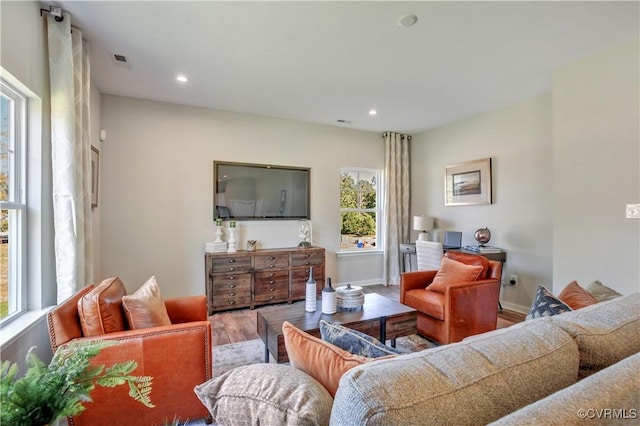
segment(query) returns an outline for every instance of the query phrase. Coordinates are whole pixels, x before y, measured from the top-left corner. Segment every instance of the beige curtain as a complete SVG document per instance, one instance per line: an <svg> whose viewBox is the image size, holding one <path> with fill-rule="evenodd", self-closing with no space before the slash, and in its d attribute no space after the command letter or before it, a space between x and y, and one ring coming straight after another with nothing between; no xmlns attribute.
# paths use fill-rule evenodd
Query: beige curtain
<svg viewBox="0 0 640 426"><path fill-rule="evenodd" d="M65 12L63 22L58 22L47 13L50 84L51 98L51 130L53 186L53 197L57 291L58 303L74 294L78 289L91 282L93 265L90 185L91 185L89 109L90 78L88 54L88 44L82 40L82 34L80 30L71 27L71 17Z"/></svg>
<svg viewBox="0 0 640 426"><path fill-rule="evenodd" d="M409 236L409 202L410 198L409 163L409 146L410 136L391 132L383 133L385 148L385 161L384 198L385 212L384 217L385 231L384 274L385 284L399 284L402 259L399 248L400 243L408 242Z"/></svg>

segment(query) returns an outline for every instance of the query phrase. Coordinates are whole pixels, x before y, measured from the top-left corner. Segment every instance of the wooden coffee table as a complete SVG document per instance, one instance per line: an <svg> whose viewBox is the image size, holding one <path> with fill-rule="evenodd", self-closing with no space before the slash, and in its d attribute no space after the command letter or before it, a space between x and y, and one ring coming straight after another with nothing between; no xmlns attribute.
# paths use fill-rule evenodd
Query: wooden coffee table
<svg viewBox="0 0 640 426"><path fill-rule="evenodd" d="M376 338L384 343L389 338L395 347L395 338L417 333L417 315L416 310L378 294L373 293L365 295L365 301L361 310L346 312L337 312L331 315L322 314L320 299L314 313L305 312L305 301L288 305L274 306L261 309L257 311L257 331L265 346L265 362L269 362L270 353L278 363L288 362L288 357L284 343L282 325L286 320L296 327L316 337L320 337L319 323L322 319L354 329Z"/></svg>

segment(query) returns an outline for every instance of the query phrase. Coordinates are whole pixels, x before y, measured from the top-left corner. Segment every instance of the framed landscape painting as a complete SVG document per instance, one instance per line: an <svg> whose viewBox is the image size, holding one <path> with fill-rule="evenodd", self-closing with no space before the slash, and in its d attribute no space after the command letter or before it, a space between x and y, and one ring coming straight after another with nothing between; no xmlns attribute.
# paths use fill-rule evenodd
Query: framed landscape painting
<svg viewBox="0 0 640 426"><path fill-rule="evenodd" d="M451 165L445 167L445 206L492 204L491 163L491 158L482 159Z"/></svg>

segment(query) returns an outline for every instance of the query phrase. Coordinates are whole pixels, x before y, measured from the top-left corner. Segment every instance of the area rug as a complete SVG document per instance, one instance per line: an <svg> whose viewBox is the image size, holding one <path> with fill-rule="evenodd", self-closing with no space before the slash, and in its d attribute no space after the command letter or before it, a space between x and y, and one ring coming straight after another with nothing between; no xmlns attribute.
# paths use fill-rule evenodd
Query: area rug
<svg viewBox="0 0 640 426"><path fill-rule="evenodd" d="M256 339L247 341L217 346L213 346L213 376L216 377L236 367L257 363L264 362L264 345L261 339ZM403 352L414 352L438 346L437 344L430 341L417 335L409 335L411 336L401 337L396 340L396 347ZM270 362L275 362L271 356Z"/></svg>

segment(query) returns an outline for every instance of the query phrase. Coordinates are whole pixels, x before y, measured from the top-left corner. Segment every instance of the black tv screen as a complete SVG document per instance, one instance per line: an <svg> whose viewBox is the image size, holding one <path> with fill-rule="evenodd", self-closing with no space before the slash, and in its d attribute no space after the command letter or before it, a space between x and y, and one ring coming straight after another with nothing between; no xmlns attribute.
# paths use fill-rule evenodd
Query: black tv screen
<svg viewBox="0 0 640 426"><path fill-rule="evenodd" d="M270 165L224 162L214 161L214 218L241 220L296 219L310 219L310 168Z"/></svg>

